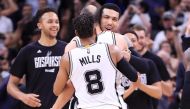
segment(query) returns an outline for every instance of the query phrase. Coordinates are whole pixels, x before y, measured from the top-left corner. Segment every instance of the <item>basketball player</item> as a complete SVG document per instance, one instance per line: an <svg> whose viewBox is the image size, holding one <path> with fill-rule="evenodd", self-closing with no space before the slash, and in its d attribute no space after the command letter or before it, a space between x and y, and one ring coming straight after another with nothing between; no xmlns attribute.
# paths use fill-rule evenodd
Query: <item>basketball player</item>
<svg viewBox="0 0 190 109"><path fill-rule="evenodd" d="M112 35L111 36L113 37L110 37L109 33L106 32L102 34L98 35L97 42L103 42L111 44L111 43L116 45L119 46L120 44L118 40L120 39L117 37L121 37L121 35L117 33L114 34L114 30L115 32L117 27L119 16L120 15L117 6L114 6L114 4L106 4L101 7L101 8L98 15L100 28L105 31L108 30L113 31ZM155 77L157 78L151 79L147 79L148 83L150 80L152 85L152 83L156 83L156 86L153 88L157 89L155 91L150 89L149 85L147 88L146 86L146 91L160 92L158 93L152 93L154 94L150 93L149 94L159 99L162 94L160 91L161 90L159 80L159 76L157 77L157 71L153 77ZM141 73L145 74L147 73L151 74L151 72L150 72L152 68L148 68L138 67L140 66L137 66L141 64L137 63L141 61L134 60L133 56L134 55L139 56L139 54L137 55L137 54L130 46L129 48L133 55L131 56L130 63L132 65ZM141 58L141 60L146 60L148 63L148 67L152 61ZM142 75L142 78L146 77L146 75ZM137 89L135 88L131 87L133 88L131 89ZM153 75L153 72L152 74ZM145 84L145 81L144 82ZM125 96L125 93L124 94Z"/></svg>
<svg viewBox="0 0 190 109"><path fill-rule="evenodd" d="M53 93L53 84L55 80L58 70L60 61L63 54L66 43L61 41L56 40L56 37L59 30L59 20L56 11L52 9L48 8L45 8L38 11L35 17L38 29L41 31L41 35L40 39L36 42L33 42L21 49L15 60L15 61L12 66L10 71L11 75L9 80L7 89L9 93L10 94L15 98L23 102L23 104L22 109L48 109L52 106L56 99L56 97ZM23 76L24 74L26 77L26 92L21 92L23 91L19 90L18 85Z"/></svg>
<svg viewBox="0 0 190 109"><path fill-rule="evenodd" d="M79 37L81 41L82 47L76 48L65 54L61 60L60 68L54 85L54 94L58 95L62 92L70 75L70 79L75 89L75 94L78 99L79 103L77 108L88 109L118 109L121 107L116 89L115 90L116 75L117 71L119 70L133 82L137 81L137 85L140 83L138 79L137 73L124 58L122 53L119 48L113 45L101 44L97 44L93 37L94 28L93 17L86 14L82 14L75 19L73 25L74 23L75 33ZM117 65L118 70L116 68Z"/></svg>
<svg viewBox="0 0 190 109"><path fill-rule="evenodd" d="M122 34L111 32L115 30L113 29L116 28L117 22L117 21L119 18L119 7L114 4L112 4L108 3L108 4L103 5L99 12L98 13L98 24L96 23L96 31L99 26L99 24L103 32L99 34L97 32L95 33L99 35L98 36L94 38L97 39L97 42L112 44L117 45L121 50L126 51L125 53L125 57L130 63L131 64L139 71L144 72L148 72L148 65L146 61L142 59L132 56L131 60L130 58L130 54L128 49L128 45L125 40L123 35L120 35ZM82 46L80 41L79 37L75 37L67 46L65 50L66 52L69 51L74 48ZM122 87L119 85L117 85L119 92L120 95L122 95L124 91L123 87ZM117 84L120 84L122 76L118 73L118 80ZM112 25L110 26L114 28L106 29L107 25ZM67 94L73 92L73 91L69 90ZM95 15L96 12L90 13L94 15ZM59 104L57 101L55 104ZM124 104L123 108L126 107ZM62 94L63 96L66 94ZM88 12L87 10L84 11ZM108 16L108 18L105 17ZM59 97L60 99L62 98L60 97ZM116 20L111 20L114 19ZM121 102L123 101L122 99ZM64 105L63 101L62 102ZM102 23L99 23L100 22ZM108 30L110 31L107 31Z"/></svg>
<svg viewBox="0 0 190 109"><path fill-rule="evenodd" d="M65 50L66 52L69 51L74 48L82 46L79 37L76 37L72 39L72 40L67 46ZM120 49L129 51L128 48L127 44L124 39L121 39L124 37L119 37L119 35L117 39L119 39L118 41L119 47ZM84 7L84 8L81 12L81 13L85 13L92 14L94 17L97 13L97 11L96 10L92 11L89 10L88 7L94 7L93 10L94 8L95 10L95 6L87 5L89 6ZM101 30L100 29L98 25L99 25L97 21L95 22L96 32L97 34L100 33ZM70 103L71 105L70 104L71 109L72 109L76 106L74 105L72 105L76 103L75 101L77 100L73 99L72 99ZM57 101L61 101L60 105L62 103L64 106L65 102L62 102L66 100L67 99L60 100L58 100L62 98L59 96L59 98L58 98L56 103L55 104L55 105L60 103ZM116 86L119 87L119 93L122 93L120 94L121 96L124 91L124 89L118 85ZM128 61L130 58L130 53L128 52L125 53L125 57ZM72 95L71 92L74 92L70 90L71 91L68 91L68 93L64 94L62 94L62 97L65 98L64 95L68 94L69 93ZM121 76L120 78L121 74L120 76L118 72L118 78L119 82L118 80L117 84L120 84L120 80ZM106 34L111 37L112 36L112 32L111 31L109 32L105 32L109 34ZM121 98L121 102L124 104L122 105L123 107L125 109L124 107L126 107L126 106L123 100ZM94 39L98 38L95 35ZM102 31L101 35L103 33ZM111 42L110 44L112 44Z"/></svg>

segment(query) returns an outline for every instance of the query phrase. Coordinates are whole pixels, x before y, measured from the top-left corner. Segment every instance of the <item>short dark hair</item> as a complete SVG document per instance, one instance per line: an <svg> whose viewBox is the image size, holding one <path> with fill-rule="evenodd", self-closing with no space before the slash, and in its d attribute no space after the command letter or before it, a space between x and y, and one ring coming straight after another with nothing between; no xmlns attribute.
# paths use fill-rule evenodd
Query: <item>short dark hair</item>
<svg viewBox="0 0 190 109"><path fill-rule="evenodd" d="M135 24L132 28L133 31L138 30L136 31L140 31L143 30L146 34L147 32L147 30L143 25Z"/></svg>
<svg viewBox="0 0 190 109"><path fill-rule="evenodd" d="M37 25L37 24L42 16L46 13L51 12L55 13L57 16L57 11L55 9L51 8L41 8L43 9L39 9L33 19L35 24Z"/></svg>
<svg viewBox="0 0 190 109"><path fill-rule="evenodd" d="M82 14L80 15L74 19L73 24L74 28L77 32L80 38L85 38L92 37L93 33L94 25L94 21L93 16L92 16L88 14Z"/></svg>
<svg viewBox="0 0 190 109"><path fill-rule="evenodd" d="M100 25L101 17L102 19L103 10L106 9L111 9L119 13L119 17L120 15L120 8L115 4L111 3L107 3L105 4L98 10L97 14L97 18L96 18L98 21Z"/></svg>
<svg viewBox="0 0 190 109"><path fill-rule="evenodd" d="M136 36L137 39L139 39L137 34L132 30L128 30L125 34L130 33Z"/></svg>

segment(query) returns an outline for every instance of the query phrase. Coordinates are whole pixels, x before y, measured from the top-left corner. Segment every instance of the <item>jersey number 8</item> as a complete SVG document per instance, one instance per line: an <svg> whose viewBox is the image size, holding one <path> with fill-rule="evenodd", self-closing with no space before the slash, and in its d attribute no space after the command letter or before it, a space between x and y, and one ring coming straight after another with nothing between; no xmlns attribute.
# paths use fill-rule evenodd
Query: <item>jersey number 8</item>
<svg viewBox="0 0 190 109"><path fill-rule="evenodd" d="M101 93L102 92L104 88L103 83L101 80L102 78L101 79L101 75L100 71L96 70L92 70L94 71L89 71L85 73L85 79L87 83L87 89L90 94L94 94Z"/></svg>

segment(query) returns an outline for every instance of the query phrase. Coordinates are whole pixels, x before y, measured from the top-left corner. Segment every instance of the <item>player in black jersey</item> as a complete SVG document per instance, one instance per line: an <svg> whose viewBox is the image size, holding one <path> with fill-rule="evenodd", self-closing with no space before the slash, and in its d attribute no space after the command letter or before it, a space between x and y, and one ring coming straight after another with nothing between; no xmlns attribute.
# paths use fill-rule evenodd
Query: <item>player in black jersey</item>
<svg viewBox="0 0 190 109"><path fill-rule="evenodd" d="M39 40L37 42L33 42L22 48L16 58L10 70L11 74L7 89L9 93L10 94L15 98L21 101L22 101L23 105L22 104L22 109L50 109L55 101L56 97L53 93L53 84L55 80L59 67L61 56L63 55L66 44L67 43L57 40L56 37L60 27L59 24L59 20L57 14L55 10L50 8L45 8L38 11L35 17L36 23L38 28L41 32L41 36ZM26 80L26 92L23 92L18 89L18 85L20 81L25 74Z"/></svg>

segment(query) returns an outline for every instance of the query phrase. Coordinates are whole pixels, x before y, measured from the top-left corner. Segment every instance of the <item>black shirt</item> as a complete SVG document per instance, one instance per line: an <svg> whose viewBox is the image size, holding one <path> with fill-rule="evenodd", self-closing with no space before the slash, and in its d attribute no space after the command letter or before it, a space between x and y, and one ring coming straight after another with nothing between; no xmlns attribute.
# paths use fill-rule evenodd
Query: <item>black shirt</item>
<svg viewBox="0 0 190 109"><path fill-rule="evenodd" d="M181 40L182 38L182 45L183 51L184 51L190 47L190 37L186 37L185 35L182 35Z"/></svg>
<svg viewBox="0 0 190 109"><path fill-rule="evenodd" d="M148 51L142 56L145 58L152 60L156 65L161 78L161 80L166 81L170 79L169 72L168 72L164 63L161 58L154 54L149 51Z"/></svg>
<svg viewBox="0 0 190 109"><path fill-rule="evenodd" d="M127 104L128 105L128 109L153 109L152 97L151 97L142 91L138 89L139 90L135 90L129 97L125 99L125 101ZM159 81L160 81L160 77L158 73L158 71L153 61L152 61L148 59L145 60L148 62L149 66L149 71L145 73L138 72L141 73L141 80L142 80L144 84L151 85ZM125 82L122 82L122 85L126 88L124 89L128 89L130 84L128 80L127 81L127 78Z"/></svg>
<svg viewBox="0 0 190 109"><path fill-rule="evenodd" d="M37 109L50 109L54 103L56 99L56 97L53 93L53 85L57 75L59 67L61 56L63 55L66 44L66 43L61 41L57 41L57 42L54 46L48 47L40 45L38 42L33 42L22 48L17 56L13 65L12 66L10 71L12 75L22 78L24 74L26 77L26 93L30 93L39 94L39 99L41 100L42 106L39 108L34 108ZM24 105L23 109L29 109L29 107L25 106Z"/></svg>

